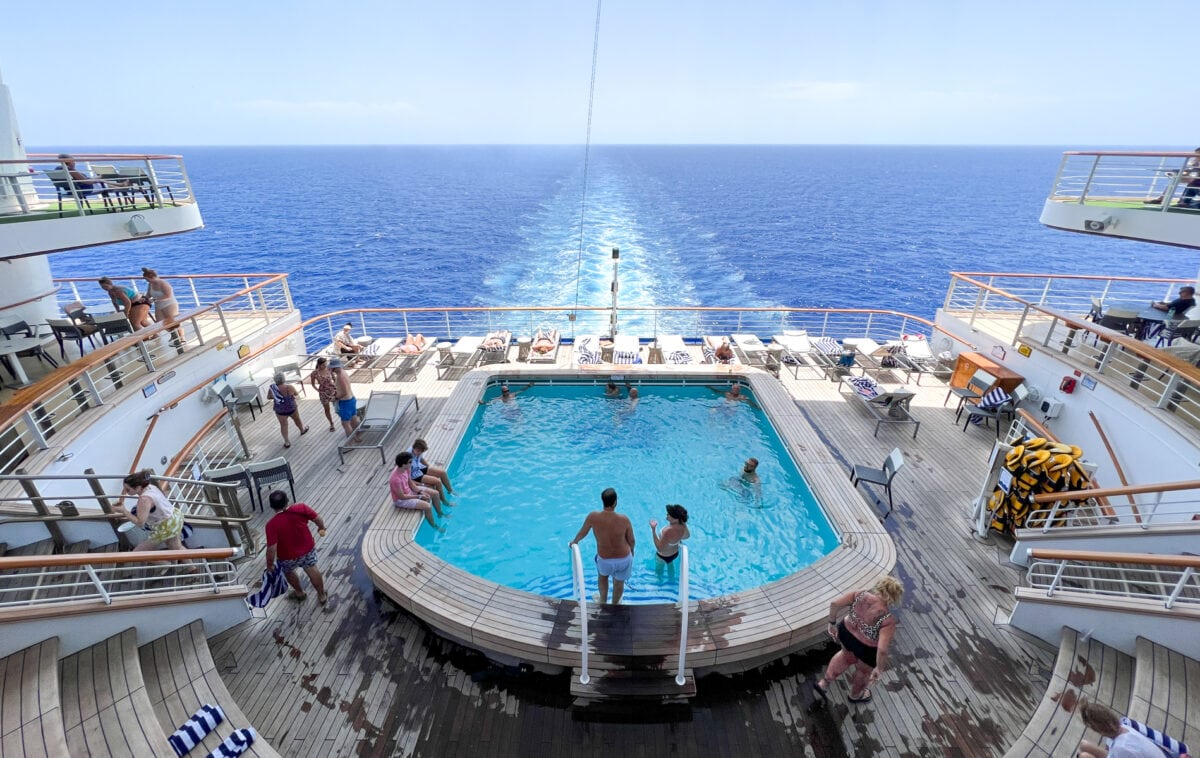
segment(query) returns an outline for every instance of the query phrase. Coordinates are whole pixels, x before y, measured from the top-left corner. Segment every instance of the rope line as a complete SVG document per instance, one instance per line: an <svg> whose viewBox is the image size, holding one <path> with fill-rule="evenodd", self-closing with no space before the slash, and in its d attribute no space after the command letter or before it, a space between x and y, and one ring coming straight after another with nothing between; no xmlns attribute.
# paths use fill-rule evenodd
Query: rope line
<svg viewBox="0 0 1200 758"><path fill-rule="evenodd" d="M572 314L573 320L576 315L579 305L581 271L584 246L584 231L590 155L590 146L594 99L594 90L597 66L602 0L597 0L597 7L595 21L591 75L589 89L588 109L583 170L583 183L581 201L579 242L577 257L577 266L574 307Z"/></svg>

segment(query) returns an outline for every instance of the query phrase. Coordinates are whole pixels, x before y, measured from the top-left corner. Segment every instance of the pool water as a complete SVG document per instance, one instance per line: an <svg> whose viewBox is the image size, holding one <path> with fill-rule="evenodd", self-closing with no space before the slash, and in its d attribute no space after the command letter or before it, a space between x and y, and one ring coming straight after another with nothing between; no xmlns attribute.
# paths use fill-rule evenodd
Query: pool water
<svg viewBox="0 0 1200 758"><path fill-rule="evenodd" d="M798 571L830 552L838 540L809 488L762 411L748 403L724 398L725 384L641 384L636 407L621 386L621 398L605 398L603 384L510 385L517 394L512 403L498 400L498 386L489 387L448 470L458 495L443 535L423 524L416 541L438 557L469 572L507 586L557 598L572 598L569 545L589 511L601 509L600 492L610 486L618 492L617 511L631 518L636 541L634 573L626 585L626 602L669 602L678 598L678 561L666 567L656 557L648 523L652 517L666 527L665 504L680 503L688 510L691 598L703 599L755 587ZM596 588L595 541L590 534L580 545L590 593ZM738 481L746 458L758 457L762 497Z"/></svg>

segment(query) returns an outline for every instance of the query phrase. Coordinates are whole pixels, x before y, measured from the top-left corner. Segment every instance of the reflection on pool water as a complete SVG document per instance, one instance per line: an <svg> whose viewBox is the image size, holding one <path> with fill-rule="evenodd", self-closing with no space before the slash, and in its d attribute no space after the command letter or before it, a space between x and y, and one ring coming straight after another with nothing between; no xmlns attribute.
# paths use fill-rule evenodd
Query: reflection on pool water
<svg viewBox="0 0 1200 758"><path fill-rule="evenodd" d="M626 587L626 602L668 602L677 599L678 563L665 567L656 557L648 522L652 518L666 526L665 504L680 503L689 511L691 597L697 600L755 587L798 571L833 550L838 540L815 499L763 412L746 402L725 399L726 385L642 384L635 404L622 385L620 398L605 398L603 384L524 385L513 379L509 387L517 393L511 403L500 401L498 387L489 387L448 471L458 494L445 535L422 526L416 541L440 558L474 574L514 588L558 598L572 597L568 546L589 511L601 508L600 491L613 486L619 494L617 510L631 518L636 540L634 572ZM758 458L761 495L738 479L747 457ZM594 540L590 535L581 543L588 586L595 590Z"/></svg>

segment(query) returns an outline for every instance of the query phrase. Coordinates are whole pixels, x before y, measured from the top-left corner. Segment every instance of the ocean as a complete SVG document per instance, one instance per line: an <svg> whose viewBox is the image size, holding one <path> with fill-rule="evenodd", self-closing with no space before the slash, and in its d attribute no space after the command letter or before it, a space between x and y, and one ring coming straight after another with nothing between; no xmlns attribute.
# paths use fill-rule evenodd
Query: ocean
<svg viewBox="0 0 1200 758"><path fill-rule="evenodd" d="M206 225L202 231L120 247L108 246L53 255L51 264L56 276L133 276L145 265L164 273L288 272L298 305L306 317L341 308L393 306L606 306L610 303L611 247L619 248L622 305L886 307L931 319L944 298L950 270L1193 276L1191 257L1169 248L1128 241L1103 240L1046 229L1037 222L1063 151L1062 147L594 146L590 153L584 205L584 148L579 146L382 146L378 147L209 147L144 149L183 154Z"/></svg>

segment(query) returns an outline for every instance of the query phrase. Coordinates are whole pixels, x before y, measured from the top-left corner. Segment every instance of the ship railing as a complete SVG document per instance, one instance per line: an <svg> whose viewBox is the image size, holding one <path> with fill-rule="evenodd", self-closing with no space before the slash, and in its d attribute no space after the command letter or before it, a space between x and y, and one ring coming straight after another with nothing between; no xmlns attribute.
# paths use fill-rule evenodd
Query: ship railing
<svg viewBox="0 0 1200 758"><path fill-rule="evenodd" d="M213 344L235 344L282 320L293 317L294 309L285 274L259 274L219 278L225 288L242 287L210 303L180 315L174 324L162 323L127 335L86 354L30 386L18 391L0 412L0 471L11 471L35 451L48 449L52 437L89 411L102 406L127 392L144 377L164 378L159 370L178 354ZM208 277L191 277L195 283L176 296L186 300L188 290L195 293L212 291L208 285L200 283ZM62 280L65 285L74 286L79 280Z"/></svg>
<svg viewBox="0 0 1200 758"><path fill-rule="evenodd" d="M782 331L804 329L814 338L869 337L878 341L894 340L908 334L921 334L932 340L935 350L949 350L953 342L961 342L925 319L896 311L861 309L773 308L680 307L618 307L615 319L620 331L650 342L660 335L677 334L698 340L703 335L755 334L765 341ZM483 336L492 331L510 331L514 338L532 335L539 330L555 330L568 342L581 335L610 334L612 322L612 308L477 308L440 309L434 308L345 310L307 321L304 332L308 354L316 354L330 346L336 333L349 321L355 335L399 337L420 334L430 340L454 340L467 335Z"/></svg>
<svg viewBox="0 0 1200 758"><path fill-rule="evenodd" d="M579 678L580 683L585 685L590 682L588 654L589 635L588 628L587 589L585 584L581 552L577 544L571 542L570 547L573 586L579 606L581 629L580 649L581 653L581 670Z"/></svg>
<svg viewBox="0 0 1200 758"><path fill-rule="evenodd" d="M0 609L6 609L95 601L108 605L121 598L175 595L203 591L219 594L224 590L242 587L231 559L237 552L230 548L195 550L168 550L151 553L96 553L19 557L0 557Z"/></svg>
<svg viewBox="0 0 1200 758"><path fill-rule="evenodd" d="M0 476L0 543L12 545L32 543L48 537L59 551L72 544L85 541L95 544L119 543L123 546L131 546L118 529L126 520L125 509L133 505L137 498L123 494L123 480L127 474L99 474L89 468L82 474L31 474L21 471ZM247 556L255 553L255 535L237 497L237 485L170 476L151 474L152 480L185 515L186 522L194 529L220 530L228 546L240 547Z"/></svg>
<svg viewBox="0 0 1200 758"><path fill-rule="evenodd" d="M689 553L687 545L679 544L679 551L680 570L678 604L681 613L680 640L677 673L675 680L677 685L682 686L686 685L686 655L688 636L689 604Z"/></svg>
<svg viewBox="0 0 1200 758"><path fill-rule="evenodd" d="M1029 551L1030 562L1026 574L1026 585L1032 590L1049 598L1059 596L1086 596L1148 601L1160 604L1165 610L1180 609L1200 610L1200 557L1180 555L1162 555L1087 551L1034 549Z"/></svg>
<svg viewBox="0 0 1200 758"><path fill-rule="evenodd" d="M1071 151L1064 153L1050 193L1050 200L1058 202L1088 203L1169 212L1173 205L1171 200L1187 189L1190 182L1200 180L1200 167L1188 165L1189 161L1198 157L1196 153L1168 152L1095 151Z"/></svg>
<svg viewBox="0 0 1200 758"><path fill-rule="evenodd" d="M8 220L32 220L115 212L143 211L194 202L192 189L182 156L173 155L89 153L72 153L70 159L75 161L75 169L88 177L84 180L61 174L63 160L55 154L30 154L24 159L0 160L0 216Z"/></svg>
<svg viewBox="0 0 1200 758"><path fill-rule="evenodd" d="M1140 304L1140 308L1148 307L1152 301L1169 301L1175 298L1180 287L1195 284L1191 280L1172 278L1029 274L988 272L952 272L950 285L943 305L943 309L975 325L976 320L994 316L1020 317L1027 305L1050 309L1066 314L1077 314L1080 319L1086 318L1096 303L1105 311L1111 305L1122 304L1127 305Z"/></svg>
<svg viewBox="0 0 1200 758"><path fill-rule="evenodd" d="M1152 531L1153 527L1193 523L1196 512L1200 512L1200 480L1067 491L1037 495L1032 498L1034 504L1042 506L1029 512L1025 526L1043 533L1066 533L1083 530L1099 532L1135 525L1145 531Z"/></svg>
<svg viewBox="0 0 1200 758"><path fill-rule="evenodd" d="M1023 344L1055 353L1113 389L1136 395L1139 399L1169 413L1190 427L1200 428L1200 368L1172 353L1179 348L1194 361L1197 347L1183 340L1176 346L1159 349L1128 334L1101 326L1075 313L1066 313L1050 306L1036 304L967 274L953 273L955 298L963 298L970 287L975 289L974 306L966 311L945 310L969 321L973 326L1013 346Z"/></svg>

